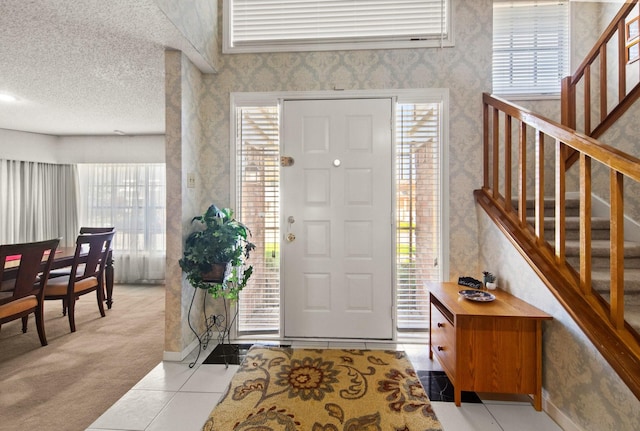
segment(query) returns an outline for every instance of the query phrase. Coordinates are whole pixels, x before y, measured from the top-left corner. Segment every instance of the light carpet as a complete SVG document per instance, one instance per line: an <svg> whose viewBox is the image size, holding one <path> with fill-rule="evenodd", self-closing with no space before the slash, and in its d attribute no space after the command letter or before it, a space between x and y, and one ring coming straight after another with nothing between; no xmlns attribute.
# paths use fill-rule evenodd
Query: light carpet
<svg viewBox="0 0 640 431"><path fill-rule="evenodd" d="M438 431L442 429L429 400L411 363L403 351L315 349L296 349L277 347L254 346L249 352L233 378L224 396L213 410L203 428L204 431L246 431L251 430L272 431Z"/></svg>
<svg viewBox="0 0 640 431"><path fill-rule="evenodd" d="M41 347L32 315L30 315L28 333L22 334L20 320L3 324L0 331L0 374L2 381L0 392L0 431L35 430L66 431L83 431L162 360L164 341L164 311L165 291L164 286L115 285L114 290L114 304L102 319L94 295L84 295L76 304L76 333L70 333L67 317L62 315L61 301L46 301L45 306L45 327L49 345Z"/></svg>

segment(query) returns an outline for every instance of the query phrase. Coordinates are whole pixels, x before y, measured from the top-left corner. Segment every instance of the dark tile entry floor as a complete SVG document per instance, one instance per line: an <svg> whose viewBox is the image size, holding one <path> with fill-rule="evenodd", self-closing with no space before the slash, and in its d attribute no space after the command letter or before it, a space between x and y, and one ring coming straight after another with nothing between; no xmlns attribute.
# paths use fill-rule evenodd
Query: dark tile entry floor
<svg viewBox="0 0 640 431"><path fill-rule="evenodd" d="M218 364L239 365L246 356L247 353L253 344L218 344L205 360L203 364Z"/></svg>
<svg viewBox="0 0 640 431"><path fill-rule="evenodd" d="M417 373L420 380L428 396L431 401L454 402L454 388L444 371L422 371L418 370ZM475 392L471 392L463 391L461 398L462 402L471 403L480 403L482 402Z"/></svg>

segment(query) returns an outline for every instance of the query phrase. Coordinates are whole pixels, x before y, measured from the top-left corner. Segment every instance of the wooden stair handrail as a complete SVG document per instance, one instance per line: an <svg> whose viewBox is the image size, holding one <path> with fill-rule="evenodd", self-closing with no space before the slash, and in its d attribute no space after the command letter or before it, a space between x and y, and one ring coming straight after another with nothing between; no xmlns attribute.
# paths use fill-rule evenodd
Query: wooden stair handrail
<svg viewBox="0 0 640 431"><path fill-rule="evenodd" d="M573 129L578 129L576 122L577 100L576 86L583 81L583 93L582 104L584 111L584 134L597 138L603 134L631 105L640 98L640 91L637 83L631 91L627 94L627 70L625 38L625 22L627 18L639 4L640 0L627 0L624 4L579 66L573 75L567 77L562 80L561 99L561 123ZM608 92L607 83L608 79L607 43L611 41L617 33L617 73L618 87L617 102L615 107L609 110L608 105ZM600 118L592 125L591 110L592 66L600 59L598 71L600 78L598 90ZM574 151L570 150L567 155L568 159L567 167L571 166L578 159Z"/></svg>
<svg viewBox="0 0 640 431"><path fill-rule="evenodd" d="M615 34L618 30L620 21L624 22L624 20L632 11L636 4L638 4L638 0L631 0L624 4L608 26L590 51L571 77L573 82L578 81L584 74L586 69L596 60L600 53L601 46L606 44Z"/></svg>
<svg viewBox="0 0 640 431"><path fill-rule="evenodd" d="M632 105L640 99L640 81L623 99L616 107L612 109L605 119L591 132L590 136L597 139L617 121L630 107ZM567 164L569 166L573 165L579 159L579 153L574 151L568 155Z"/></svg>
<svg viewBox="0 0 640 431"><path fill-rule="evenodd" d="M612 168L633 180L640 182L640 159L587 136L524 108L518 107L504 99L487 93L483 93L483 103L493 107L513 118L525 123L551 137L558 139L570 147Z"/></svg>
<svg viewBox="0 0 640 431"><path fill-rule="evenodd" d="M474 192L477 202L512 242L563 306L635 395L640 399L640 335L624 320L623 213L623 178L640 183L640 160L619 150L500 98L484 93L483 98L483 187ZM580 156L580 251L585 256L591 256L590 218L591 212L591 161L596 160L610 169L611 217L611 299L609 304L591 288L591 260L582 259L578 273L565 260L564 245L566 152L574 149ZM552 247L544 239L544 210L545 138L555 141L555 243ZM527 143L527 127L535 130L535 215L533 228L527 224L525 210L527 171L525 156ZM518 163L518 208L512 208L511 200L513 163ZM512 160L512 137L514 123L518 123L518 159ZM502 117L504 128L499 128Z"/></svg>

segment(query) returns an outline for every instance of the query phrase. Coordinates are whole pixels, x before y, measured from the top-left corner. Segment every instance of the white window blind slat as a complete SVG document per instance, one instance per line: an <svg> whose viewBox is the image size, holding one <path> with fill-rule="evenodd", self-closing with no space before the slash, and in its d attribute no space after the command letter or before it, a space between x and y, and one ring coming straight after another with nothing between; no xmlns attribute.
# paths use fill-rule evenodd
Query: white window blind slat
<svg viewBox="0 0 640 431"><path fill-rule="evenodd" d="M397 326L399 330L426 329L429 324L429 308L428 297L423 286L425 281L439 281L440 275L439 267L435 264L439 255L441 222L440 215L440 104L402 104L398 106L396 122L396 187L397 191L396 200L396 242Z"/></svg>
<svg viewBox="0 0 640 431"><path fill-rule="evenodd" d="M493 93L498 94L559 94L561 79L568 74L569 59L568 46L569 41L568 26L568 1L548 0L539 0L535 1L495 1L493 9L494 16L493 43Z"/></svg>
<svg viewBox="0 0 640 431"><path fill-rule="evenodd" d="M270 1L230 0L226 8L225 30L229 48L303 44L313 45L331 43L353 43L371 41L404 41L447 38L449 26L449 0L402 0L398 1L378 0L296 0Z"/></svg>
<svg viewBox="0 0 640 431"><path fill-rule="evenodd" d="M279 144L278 111L276 106L237 107L237 135L236 153L239 191L240 213L243 222L250 228L256 249L251 254L250 263L254 268L253 274L238 300L238 333L278 332L280 322L279 225Z"/></svg>
<svg viewBox="0 0 640 431"><path fill-rule="evenodd" d="M440 211L440 145L441 105L437 103L402 103L396 109L396 223L397 325L399 330L427 329L429 322L429 302L423 285L425 281L440 281L440 269L437 263L440 251L441 226ZM243 334L278 331L280 322L279 225L279 152L277 107L237 107L236 145L238 197L241 219L252 231L252 240L257 246L251 257L254 273L239 298L238 331Z"/></svg>

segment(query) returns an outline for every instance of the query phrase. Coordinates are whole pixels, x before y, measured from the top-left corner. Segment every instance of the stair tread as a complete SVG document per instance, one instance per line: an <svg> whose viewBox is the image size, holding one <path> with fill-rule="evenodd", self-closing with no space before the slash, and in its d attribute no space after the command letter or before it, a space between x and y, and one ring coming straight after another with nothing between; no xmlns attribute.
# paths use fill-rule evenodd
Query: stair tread
<svg viewBox="0 0 640 431"><path fill-rule="evenodd" d="M597 256L609 255L611 248L611 244L609 240L591 240L591 247L592 255ZM624 252L626 257L633 257L640 256L640 243L632 241L624 241ZM575 251L580 251L580 240L566 240L565 242L566 252Z"/></svg>
<svg viewBox="0 0 640 431"><path fill-rule="evenodd" d="M626 268L624 273L625 275L625 280L631 280L631 279L640 281L640 268ZM594 268L592 271L592 277L594 280L597 276L599 280L605 278L608 280L610 277L610 273L607 269L603 268Z"/></svg>
<svg viewBox="0 0 640 431"><path fill-rule="evenodd" d="M569 199L565 199L565 208L575 208L580 206L580 200L571 198ZM544 198L543 203L544 201L544 207L547 208L555 207L555 198ZM535 199L526 199L526 207L532 209L530 208L534 208L535 203ZM512 200L512 206L517 207L518 203L518 200Z"/></svg>
<svg viewBox="0 0 640 431"><path fill-rule="evenodd" d="M610 229L610 221L608 218L600 217L592 217L591 222L592 229ZM576 226L576 224L579 229L580 223L580 216L567 216L565 219L566 228L572 228ZM555 226L555 218L545 217L544 222L545 227L548 226ZM527 218L527 222L533 225L535 221L535 217L531 216Z"/></svg>
<svg viewBox="0 0 640 431"><path fill-rule="evenodd" d="M624 272L624 286L625 294L632 293L640 293L640 268L626 268ZM593 287L599 292L604 292L609 290L610 276L610 271L603 269L593 269L591 274Z"/></svg>

